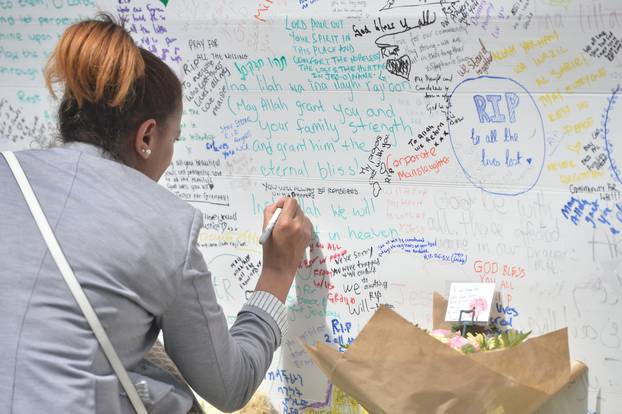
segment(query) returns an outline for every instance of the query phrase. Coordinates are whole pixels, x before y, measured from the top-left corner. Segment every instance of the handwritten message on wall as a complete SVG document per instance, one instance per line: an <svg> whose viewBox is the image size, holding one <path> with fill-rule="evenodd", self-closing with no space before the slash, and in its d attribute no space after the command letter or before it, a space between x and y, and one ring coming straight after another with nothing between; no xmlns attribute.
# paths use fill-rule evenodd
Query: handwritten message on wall
<svg viewBox="0 0 622 414"><path fill-rule="evenodd" d="M622 333L619 329L622 310L622 176L620 84L622 80L622 11L615 0L455 0L283 0L208 2L193 0L0 0L0 149L42 148L57 144L56 104L43 86L42 68L64 28L102 8L120 17L138 44L160 57L178 73L184 87L182 131L171 165L159 183L203 212L205 225L197 241L213 274L217 297L231 323L260 275L262 254L258 242L264 207L283 196L294 196L314 224L314 237L286 302L290 327L262 386L282 413L340 413L363 412L357 404L331 385L307 356L300 342L325 342L344 352L380 304L388 304L411 321L430 326L432 291L448 292L450 282L496 283L498 301L491 307L490 321L500 328L531 330L535 336L568 326L572 358L584 361L591 368L581 404L590 412L621 413L622 400Z"/></svg>

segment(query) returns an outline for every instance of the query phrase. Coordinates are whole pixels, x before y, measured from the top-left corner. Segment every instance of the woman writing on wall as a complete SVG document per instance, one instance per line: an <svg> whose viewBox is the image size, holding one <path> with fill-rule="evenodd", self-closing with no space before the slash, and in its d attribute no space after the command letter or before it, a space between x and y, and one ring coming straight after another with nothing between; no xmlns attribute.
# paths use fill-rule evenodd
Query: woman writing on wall
<svg viewBox="0 0 622 414"><path fill-rule="evenodd" d="M197 246L197 237L202 225L202 214L156 183L171 162L174 144L179 135L182 109L182 85L170 68L151 53L136 46L127 32L107 15L73 25L64 32L44 72L50 89L58 82L64 88L58 113L62 146L53 149L17 152L17 156L68 261L133 382L147 384L146 408L155 413L181 413L189 410L192 398L189 390L143 359L162 329L167 351L189 384L205 399L227 412L244 406L262 381L286 327L285 300L297 267L311 236L311 225L294 199L285 198L265 208L264 225L278 206L283 210L270 238L263 246L263 268L255 290L241 310L230 330L217 302L209 271ZM0 413L128 413L134 410L51 256L6 162L0 157L0 262L0 302L4 311L0 315Z"/></svg>

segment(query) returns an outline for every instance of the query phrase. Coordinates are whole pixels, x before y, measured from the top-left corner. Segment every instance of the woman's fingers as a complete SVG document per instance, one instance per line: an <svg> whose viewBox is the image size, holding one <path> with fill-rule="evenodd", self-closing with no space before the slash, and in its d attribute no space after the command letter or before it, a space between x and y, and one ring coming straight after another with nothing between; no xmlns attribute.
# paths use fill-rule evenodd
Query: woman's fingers
<svg viewBox="0 0 622 414"><path fill-rule="evenodd" d="M296 199L290 197L286 197L283 203L283 212L287 218L294 219L298 214L299 207L297 202Z"/></svg>
<svg viewBox="0 0 622 414"><path fill-rule="evenodd" d="M282 210L281 214L283 217L287 217L288 212L285 207L286 202L291 198L287 197L282 197L275 203L269 205L264 208L263 227L261 228L265 229L269 221L274 214L277 208L281 208Z"/></svg>
<svg viewBox="0 0 622 414"><path fill-rule="evenodd" d="M312 225L309 219L304 213L301 207L298 203L296 199L289 197L283 197L273 204L266 206L264 213L263 227L264 229L278 207L282 209L276 226L279 228L279 233L284 231L283 235L287 234L291 235L298 234L298 237L302 237L308 241L312 232Z"/></svg>
<svg viewBox="0 0 622 414"><path fill-rule="evenodd" d="M264 209L263 220L263 224L262 229L265 229L269 221L275 212L277 208L277 203L266 206Z"/></svg>

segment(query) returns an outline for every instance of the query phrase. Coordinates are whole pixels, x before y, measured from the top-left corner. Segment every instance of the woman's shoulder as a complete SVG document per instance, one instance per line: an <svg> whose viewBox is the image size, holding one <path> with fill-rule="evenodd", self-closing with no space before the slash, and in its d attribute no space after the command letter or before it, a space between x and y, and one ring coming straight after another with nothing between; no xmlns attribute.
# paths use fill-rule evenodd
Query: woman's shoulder
<svg viewBox="0 0 622 414"><path fill-rule="evenodd" d="M80 199L92 208L97 209L112 208L120 213L137 214L159 223L169 223L187 230L195 219L196 208L141 172L112 159L99 148L90 144L72 143L73 144L42 150L19 151L17 155L28 175L34 178L33 186L45 186L54 185L53 182L70 182L72 195Z"/></svg>

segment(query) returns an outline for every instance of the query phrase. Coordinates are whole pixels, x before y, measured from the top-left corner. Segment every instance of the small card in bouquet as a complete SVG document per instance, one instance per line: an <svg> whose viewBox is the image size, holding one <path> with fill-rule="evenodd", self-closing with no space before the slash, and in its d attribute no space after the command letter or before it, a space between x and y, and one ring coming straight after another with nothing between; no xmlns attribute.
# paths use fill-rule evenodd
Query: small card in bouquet
<svg viewBox="0 0 622 414"><path fill-rule="evenodd" d="M450 291L447 308L445 316L445 321L455 322L459 321L488 322L492 306L496 283L452 283L450 287Z"/></svg>

